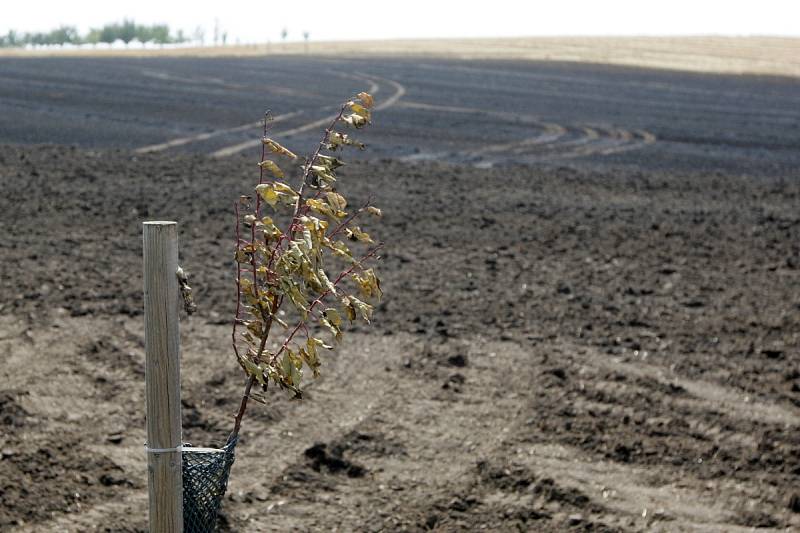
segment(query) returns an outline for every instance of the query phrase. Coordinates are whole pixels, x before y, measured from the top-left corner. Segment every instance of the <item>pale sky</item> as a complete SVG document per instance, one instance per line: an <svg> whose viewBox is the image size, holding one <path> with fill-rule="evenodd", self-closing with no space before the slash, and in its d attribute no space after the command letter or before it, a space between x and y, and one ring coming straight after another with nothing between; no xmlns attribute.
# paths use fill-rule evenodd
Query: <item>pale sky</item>
<svg viewBox="0 0 800 533"><path fill-rule="evenodd" d="M345 2L333 0L271 0L189 1L147 0L127 1L105 0L0 0L0 35L11 29L24 32L46 31L63 24L77 26L82 34L90 28L128 18L144 24L167 23L173 30L182 29L190 36L198 26L204 27L207 43L211 39L216 19L229 37L229 44L239 39L243 42L279 42L282 28L288 28L288 40L301 40L303 31L309 31L312 40L370 39L436 37L483 37L571 35L684 35L699 34L800 36L800 0L493 0L480 2L468 0L410 0Z"/></svg>

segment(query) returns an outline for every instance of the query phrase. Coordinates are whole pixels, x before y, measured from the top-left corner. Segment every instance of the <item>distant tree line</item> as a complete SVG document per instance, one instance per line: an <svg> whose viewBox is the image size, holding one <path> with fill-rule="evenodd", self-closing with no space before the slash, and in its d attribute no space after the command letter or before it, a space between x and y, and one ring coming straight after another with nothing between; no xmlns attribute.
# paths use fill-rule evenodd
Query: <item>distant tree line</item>
<svg viewBox="0 0 800 533"><path fill-rule="evenodd" d="M82 36L74 26L62 26L49 32L27 33L21 33L11 30L5 35L0 37L0 47L19 47L27 45L91 44L102 43L112 43L119 39L126 44L134 40L142 42L155 42L161 44L184 42L187 40L182 31L178 31L176 35L171 35L168 26L163 24L149 25L140 25L131 20L124 20L120 23L107 24L100 28L92 28L87 34Z"/></svg>

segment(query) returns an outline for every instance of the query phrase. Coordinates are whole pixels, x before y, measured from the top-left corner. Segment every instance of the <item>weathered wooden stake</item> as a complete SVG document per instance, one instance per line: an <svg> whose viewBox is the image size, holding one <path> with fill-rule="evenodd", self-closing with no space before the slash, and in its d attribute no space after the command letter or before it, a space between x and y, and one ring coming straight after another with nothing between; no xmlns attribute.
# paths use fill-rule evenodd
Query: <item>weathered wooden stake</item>
<svg viewBox="0 0 800 533"><path fill-rule="evenodd" d="M179 288L176 272L178 267L177 222L153 221L143 223L144 294L145 343L146 357L146 394L149 509L150 533L183 533L182 485L182 454L180 450L182 437L180 391Z"/></svg>

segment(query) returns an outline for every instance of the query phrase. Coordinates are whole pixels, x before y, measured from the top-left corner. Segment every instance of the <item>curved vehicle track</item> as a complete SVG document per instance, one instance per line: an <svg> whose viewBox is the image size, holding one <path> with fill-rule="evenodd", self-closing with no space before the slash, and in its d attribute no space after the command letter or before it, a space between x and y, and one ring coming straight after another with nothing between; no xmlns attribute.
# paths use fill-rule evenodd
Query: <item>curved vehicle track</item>
<svg viewBox="0 0 800 533"><path fill-rule="evenodd" d="M440 160L456 159L483 165L513 161L519 164L561 160L597 155L608 155L638 149L656 142L656 136L643 130L630 131L620 128L598 125L593 126L563 125L544 121L532 116L474 108L447 106L439 106L415 102L402 102L401 107L430 112L434 114L451 113L467 114L475 117L478 123L482 117L491 117L502 121L506 124L524 124L526 130L536 135L515 141L484 145L452 153L444 152L421 152L401 157L403 161Z"/></svg>

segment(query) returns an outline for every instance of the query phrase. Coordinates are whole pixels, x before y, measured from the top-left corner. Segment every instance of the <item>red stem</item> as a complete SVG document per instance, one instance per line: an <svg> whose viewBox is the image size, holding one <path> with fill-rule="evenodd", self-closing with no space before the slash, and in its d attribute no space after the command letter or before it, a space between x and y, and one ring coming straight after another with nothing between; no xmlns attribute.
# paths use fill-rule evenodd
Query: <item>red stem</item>
<svg viewBox="0 0 800 533"><path fill-rule="evenodd" d="M368 201L363 207L358 210L354 212L343 221L336 226L327 236L330 238L336 235L343 229L367 208L370 204Z"/></svg>
<svg viewBox="0 0 800 533"><path fill-rule="evenodd" d="M239 262L236 260L236 284L237 292L236 299L237 303L235 316L232 329L232 344L235 355L239 358L239 352L236 343L236 337L237 325L241 317L241 274L242 270ZM241 222L239 207L239 202L235 202L236 223L235 227L236 245L236 251L238 252L239 248L243 241L240 230ZM267 119L269 114L269 110L264 118L263 129L263 135L265 138L267 131ZM260 213L260 198L257 194L256 201L256 216L259 217ZM261 160L263 161L266 155L265 146L262 142L262 149ZM260 167L260 173L259 184L263 183L263 178L264 170ZM253 265L254 284L257 284L255 263ZM255 225L253 225L251 235L252 237L251 244L253 244L255 237L254 233L255 229Z"/></svg>
<svg viewBox="0 0 800 533"><path fill-rule="evenodd" d="M382 243L373 248L358 261L354 263L351 267L341 272L337 278L331 283L335 288L342 279L356 268L363 265L361 264L374 255L382 246ZM301 328L305 326L306 320L300 320L287 338L285 339L280 348L272 358L271 364L275 364L279 355L285 350L295 335ZM314 307L321 302L331 293L331 289L326 289L321 295L310 304L307 312L310 316Z"/></svg>
<svg viewBox="0 0 800 533"><path fill-rule="evenodd" d="M236 333L241 311L241 268L237 257L236 260L236 284L237 288L236 309L235 317L232 330L232 343L234 352L238 360L240 356L236 342ZM234 206L236 217L235 233L236 239L236 251L238 255L239 246L241 241L240 232L240 221L239 204L237 201Z"/></svg>

